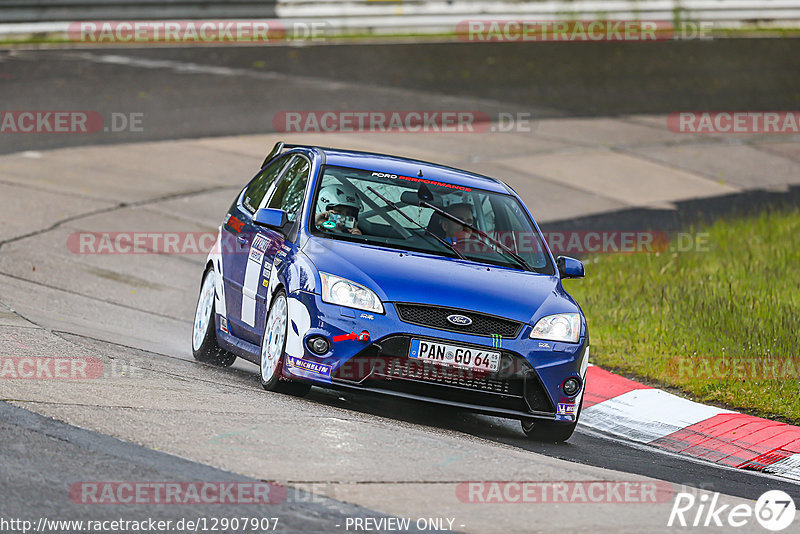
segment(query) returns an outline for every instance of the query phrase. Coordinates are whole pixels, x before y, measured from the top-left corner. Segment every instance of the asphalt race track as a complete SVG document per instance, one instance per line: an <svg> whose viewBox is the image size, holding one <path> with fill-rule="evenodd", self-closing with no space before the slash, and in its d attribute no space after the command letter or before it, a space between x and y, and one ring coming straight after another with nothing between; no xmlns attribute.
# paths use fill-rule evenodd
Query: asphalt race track
<svg viewBox="0 0 800 534"><path fill-rule="evenodd" d="M142 131L99 131L94 134L0 134L0 355L7 357L76 357L100 364L102 371L95 380L0 380L0 518L178 520L189 517L279 517L278 532L347 532L347 518L450 518L453 531L480 532L581 531L621 533L665 531L675 492L721 493L720 504L750 503L769 489L781 489L800 502L800 483L685 459L581 429L566 444L552 445L526 441L518 423L424 404L314 388L303 400L262 391L255 366L239 361L228 370L195 363L190 350L191 325L204 254L95 255L78 253L67 244L76 232L214 232L233 195L255 172L272 143L280 139L397 153L469 168L508 179L545 224L592 216L610 226L628 224L618 213L642 217L674 210L684 202L713 204L723 198L747 199L764 188L769 201L796 197L800 165L800 138L751 136L690 138L667 131L662 116L674 110L703 108L721 109L789 109L799 93L795 41L743 43L731 41L701 52L703 59L720 58L713 74L692 68L692 86L714 87L706 92L677 92L674 66L685 51L671 49L647 71L650 75L629 99L619 96L630 76L617 81L609 64L597 98L587 99L588 84L565 93L561 103L540 78L529 93L520 83L492 84L484 59L506 55L492 47L473 55L472 90L449 76L468 67L464 45L446 45L426 64L409 45L381 45L361 56L354 47L186 48L90 48L12 49L0 51L0 94L5 110L97 110L108 122L112 114L142 114ZM284 110L479 109L494 117L501 113L530 113L536 119L530 132L423 135L379 133L288 135L274 132L273 117ZM76 500L71 487L91 481L163 481L275 482L288 488L284 499L274 505L94 505ZM671 491L657 503L475 504L458 500L456 487L464 481L667 481ZM622 163L635 179L674 180L679 196L619 185L619 192L596 190L557 175L560 158L575 174ZM622 49L613 59L632 73L647 63L647 55ZM749 69L774 81L757 100L743 73ZM548 70L568 50L547 45L548 61L528 68ZM441 85L434 87L425 74L443 68L438 61L452 65ZM758 52L734 61L743 45ZM550 82L567 88L566 74ZM757 523L737 530L764 532ZM705 154L688 163L686 153ZM603 52L587 47L587 58Z"/></svg>

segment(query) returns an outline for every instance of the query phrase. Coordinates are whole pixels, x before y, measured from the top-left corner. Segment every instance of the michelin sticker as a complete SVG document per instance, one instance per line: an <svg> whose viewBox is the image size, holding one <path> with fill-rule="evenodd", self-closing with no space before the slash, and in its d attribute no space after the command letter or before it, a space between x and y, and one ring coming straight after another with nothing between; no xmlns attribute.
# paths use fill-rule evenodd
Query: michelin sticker
<svg viewBox="0 0 800 534"><path fill-rule="evenodd" d="M560 415L574 415L575 413L576 405L571 403L558 403L558 409L557 413Z"/></svg>
<svg viewBox="0 0 800 534"><path fill-rule="evenodd" d="M313 373L330 379L331 371L331 366L287 355L285 362L285 366Z"/></svg>

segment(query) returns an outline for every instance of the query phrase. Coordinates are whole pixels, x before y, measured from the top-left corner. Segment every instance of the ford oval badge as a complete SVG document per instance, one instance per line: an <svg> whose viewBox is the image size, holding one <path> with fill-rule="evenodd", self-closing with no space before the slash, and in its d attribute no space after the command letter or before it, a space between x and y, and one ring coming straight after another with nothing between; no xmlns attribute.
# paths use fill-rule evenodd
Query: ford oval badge
<svg viewBox="0 0 800 534"><path fill-rule="evenodd" d="M451 323L458 326L468 326L472 324L472 319L463 315L454 314L447 317L447 320Z"/></svg>

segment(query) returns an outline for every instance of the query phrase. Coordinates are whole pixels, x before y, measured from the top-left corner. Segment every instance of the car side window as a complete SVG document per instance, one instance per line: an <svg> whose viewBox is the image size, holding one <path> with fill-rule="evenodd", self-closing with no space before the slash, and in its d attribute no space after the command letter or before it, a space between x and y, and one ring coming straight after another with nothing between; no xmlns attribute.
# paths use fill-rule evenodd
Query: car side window
<svg viewBox="0 0 800 534"><path fill-rule="evenodd" d="M507 235L508 239L501 239L504 243L521 255L535 268L541 268L547 265L546 254L538 237L533 229L524 223L527 218L520 205L516 202L504 202L500 209L505 213L498 213L498 219L504 220L503 224L509 226L503 229L503 234Z"/></svg>
<svg viewBox="0 0 800 534"><path fill-rule="evenodd" d="M294 160L290 163L287 171L283 179L277 186L268 206L270 208L282 209L287 213L287 217L290 222L295 222L302 203L309 176L310 164L308 160L301 156L296 156Z"/></svg>
<svg viewBox="0 0 800 534"><path fill-rule="evenodd" d="M283 157L268 166L250 183L245 192L242 199L242 204L248 212L254 213L260 205L263 200L265 195L278 177L288 160L288 157Z"/></svg>

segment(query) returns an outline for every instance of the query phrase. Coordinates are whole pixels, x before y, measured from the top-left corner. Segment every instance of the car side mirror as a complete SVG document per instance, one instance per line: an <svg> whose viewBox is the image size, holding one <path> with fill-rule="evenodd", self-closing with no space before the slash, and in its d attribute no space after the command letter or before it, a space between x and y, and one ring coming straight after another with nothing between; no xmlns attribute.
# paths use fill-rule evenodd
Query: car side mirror
<svg viewBox="0 0 800 534"><path fill-rule="evenodd" d="M257 210L252 220L254 224L281 231L288 221L287 213L283 210L270 208L264 208Z"/></svg>
<svg viewBox="0 0 800 534"><path fill-rule="evenodd" d="M583 278L585 275L585 271L584 264L580 261L571 257L559 256L556 261L559 273L562 279L579 278Z"/></svg>

